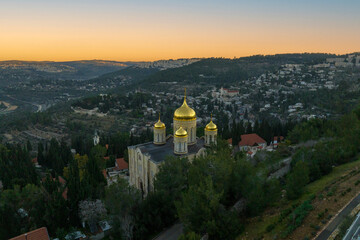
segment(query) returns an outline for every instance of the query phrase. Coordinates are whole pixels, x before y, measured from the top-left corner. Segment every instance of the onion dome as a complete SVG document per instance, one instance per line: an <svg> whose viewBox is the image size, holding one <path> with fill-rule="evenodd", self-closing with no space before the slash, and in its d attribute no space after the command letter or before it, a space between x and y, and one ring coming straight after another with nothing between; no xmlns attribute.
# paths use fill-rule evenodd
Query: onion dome
<svg viewBox="0 0 360 240"><path fill-rule="evenodd" d="M159 129L165 128L165 124L160 120L160 113L159 116L159 120L154 124L154 128Z"/></svg>
<svg viewBox="0 0 360 240"><path fill-rule="evenodd" d="M175 136L178 137L187 137L187 131L181 127L175 132Z"/></svg>
<svg viewBox="0 0 360 240"><path fill-rule="evenodd" d="M208 131L213 131L217 130L217 128L216 124L214 124L212 120L212 116L211 114L211 119L210 123L207 124L205 129Z"/></svg>
<svg viewBox="0 0 360 240"><path fill-rule="evenodd" d="M158 119L158 123L157 121L154 125L155 128L160 129L165 128L165 124L159 120Z"/></svg>
<svg viewBox="0 0 360 240"><path fill-rule="evenodd" d="M177 109L176 110L174 113L174 119L177 120L195 120L196 118L196 114L194 110L187 105L186 98L186 88L185 91L184 101L181 107Z"/></svg>

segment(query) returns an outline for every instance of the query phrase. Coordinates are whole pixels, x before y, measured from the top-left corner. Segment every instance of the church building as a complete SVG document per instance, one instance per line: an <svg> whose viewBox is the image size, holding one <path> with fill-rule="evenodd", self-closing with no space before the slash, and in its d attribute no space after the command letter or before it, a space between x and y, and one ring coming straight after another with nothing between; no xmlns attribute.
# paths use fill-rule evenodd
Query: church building
<svg viewBox="0 0 360 240"><path fill-rule="evenodd" d="M212 121L212 117L209 124L207 124L204 130L204 137L198 138L196 135L196 112L186 103L186 91L185 89L184 103L174 112L173 123L173 134L166 136L166 126L160 119L154 124L153 129L154 137L153 142L150 142L128 147L129 163L130 184L141 190L144 196L154 189L154 179L156 174L159 170L159 166L166 160L168 156L187 157L190 161L196 156L204 154L206 147L217 143L217 127Z"/></svg>

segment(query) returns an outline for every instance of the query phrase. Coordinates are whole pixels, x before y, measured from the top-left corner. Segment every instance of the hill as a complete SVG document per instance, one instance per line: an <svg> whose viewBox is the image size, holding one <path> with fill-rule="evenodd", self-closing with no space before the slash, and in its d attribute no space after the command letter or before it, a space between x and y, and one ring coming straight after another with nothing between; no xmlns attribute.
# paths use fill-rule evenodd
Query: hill
<svg viewBox="0 0 360 240"><path fill-rule="evenodd" d="M161 90L169 88L169 84L173 86L172 88L176 89L178 84L185 85L201 84L205 86L208 84L214 84L218 86L227 86L252 77L258 76L267 72L272 72L279 69L281 65L288 64L315 64L325 62L327 58L337 56L332 54L324 54L320 53L310 54L288 54L266 55L260 55L248 57L244 57L235 59L215 58L203 59L197 62L182 67L160 71L143 80L139 85L147 89L154 89Z"/></svg>
<svg viewBox="0 0 360 240"><path fill-rule="evenodd" d="M4 61L0 62L0 86L7 86L10 84L21 82L28 82L32 80L60 79L61 80L84 80L94 78L103 74L119 70L131 65L131 63L125 63L112 61L96 60L90 60L86 61L56 62L41 61L37 62L31 61Z"/></svg>

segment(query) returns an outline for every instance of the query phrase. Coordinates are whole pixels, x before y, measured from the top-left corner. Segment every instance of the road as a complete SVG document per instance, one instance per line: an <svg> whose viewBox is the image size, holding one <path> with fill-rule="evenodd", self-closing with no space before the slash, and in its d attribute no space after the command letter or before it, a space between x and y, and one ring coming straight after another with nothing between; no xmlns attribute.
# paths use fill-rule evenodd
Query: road
<svg viewBox="0 0 360 240"><path fill-rule="evenodd" d="M284 166L273 173L268 177L268 179L275 178L280 178L286 175L290 170L290 166L292 158L292 156L289 157L282 160L282 164L284 164Z"/></svg>
<svg viewBox="0 0 360 240"><path fill-rule="evenodd" d="M329 238L330 236L338 226L338 225L342 223L346 216L348 216L357 205L360 204L360 194L356 197L344 208L338 214L326 227L315 239L318 240L325 240Z"/></svg>
<svg viewBox="0 0 360 240"><path fill-rule="evenodd" d="M152 240L178 240L178 239L183 232L183 227L181 223L176 223L178 224L175 224L170 228L166 230L161 233L156 237Z"/></svg>
<svg viewBox="0 0 360 240"><path fill-rule="evenodd" d="M35 106L37 109L36 113L37 112L41 112L42 110L42 105L37 104L21 100L13 97L9 95L6 95L8 98L21 102Z"/></svg>

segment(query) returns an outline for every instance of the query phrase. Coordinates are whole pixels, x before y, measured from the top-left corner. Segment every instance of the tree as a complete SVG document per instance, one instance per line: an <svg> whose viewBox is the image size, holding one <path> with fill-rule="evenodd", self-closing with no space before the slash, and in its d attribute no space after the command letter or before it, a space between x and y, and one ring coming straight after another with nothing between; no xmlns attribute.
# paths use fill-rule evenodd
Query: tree
<svg viewBox="0 0 360 240"><path fill-rule="evenodd" d="M79 222L78 215L77 216L78 210L78 204L81 200L85 198L84 189L82 189L79 170L78 163L75 159L70 162L68 170L67 183L68 190L67 194L68 198L68 203L70 210L70 222L75 225Z"/></svg>
<svg viewBox="0 0 360 240"><path fill-rule="evenodd" d="M48 228L52 235L53 234L54 234L58 228L68 228L69 226L69 215L70 213L65 200L62 195L62 191L54 191L51 195L46 204L44 208L45 212L43 213L43 217L45 220L45 224Z"/></svg>
<svg viewBox="0 0 360 240"><path fill-rule="evenodd" d="M106 215L106 210L103 203L102 204L101 200L98 199L94 201L88 200L80 201L79 204L79 216L84 224L86 221L89 225L94 224L95 224L102 218Z"/></svg>
<svg viewBox="0 0 360 240"><path fill-rule="evenodd" d="M209 233L207 234L211 235L216 234L217 229L216 225L216 221L217 213L220 207L220 200L223 193L217 193L214 188L212 180L210 177L208 177L198 185L190 186L189 190L182 195L181 201L177 201L175 205L180 219L184 225L185 231L192 231L201 234Z"/></svg>
<svg viewBox="0 0 360 240"><path fill-rule="evenodd" d="M44 148L42 143L40 141L38 144L38 152L37 159L39 164L42 165L45 163L44 152Z"/></svg>
<svg viewBox="0 0 360 240"><path fill-rule="evenodd" d="M37 184L37 180L38 180L34 165L32 164L29 153L25 148L23 148L19 145L12 145L8 144L6 147L0 144L0 178L3 184L4 189L9 189L16 185L23 187L28 183Z"/></svg>
<svg viewBox="0 0 360 240"><path fill-rule="evenodd" d="M18 185L11 189L5 190L0 196L0 211L2 214L0 218L0 236L3 234L9 234L13 237L15 235L20 235L19 231L26 232L38 227L46 226L51 233L55 233L55 230L59 227L68 227L68 215L69 213L65 201L62 196L62 191L55 190L52 192L47 192L44 185L42 188L32 184L28 184L21 189ZM24 217L18 211L21 207L27 214L25 222ZM6 224L8 230L2 233L2 229L3 224ZM16 224L16 229L12 228L12 224ZM52 181L56 186L56 182Z"/></svg>
<svg viewBox="0 0 360 240"><path fill-rule="evenodd" d="M109 215L112 221L113 232L117 237L122 236L126 239L133 239L133 230L135 225L135 221L133 215L133 208L139 204L141 200L141 195L139 191L133 187L129 185L127 181L121 178L118 178L117 182L113 184L106 188L105 195L105 205L109 211Z"/></svg>
<svg viewBox="0 0 360 240"><path fill-rule="evenodd" d="M21 217L18 213L18 207L21 200L21 191L19 186L15 186L14 189L10 189L3 191L0 195L0 239L8 239L15 236L20 234L21 228L22 226L21 221Z"/></svg>
<svg viewBox="0 0 360 240"><path fill-rule="evenodd" d="M213 186L218 193L223 192L222 198L221 200L224 204L228 203L228 195L231 185L232 185L230 181L233 167L235 162L231 155L228 145L225 141L220 140L217 145L210 148L205 156L201 156L193 160L191 166L189 170L188 178L189 186L199 185L202 181L208 177L210 177L213 183Z"/></svg>
<svg viewBox="0 0 360 240"><path fill-rule="evenodd" d="M187 158L181 158L169 157L159 166L159 171L156 175L154 183L154 191L149 193L146 197L136 209L134 213L136 222L136 226L135 230L136 234L135 238L140 238L145 235L152 235L173 224L176 220L176 209L174 203L174 201L181 199L181 193L185 191L188 186L187 178L190 165Z"/></svg>
<svg viewBox="0 0 360 240"><path fill-rule="evenodd" d="M106 156L107 149L104 147L100 145L97 145L93 147L90 152L90 157L91 157L95 158L98 163L98 166L101 168L99 169L104 169L106 166L106 161L104 160L105 154Z"/></svg>
<svg viewBox="0 0 360 240"><path fill-rule="evenodd" d="M171 158L168 158L160 167L155 179L154 184L155 191L161 194L167 194L172 201L178 200L182 192L186 189L188 185L187 178L190 164L187 158L180 158L175 157Z"/></svg>
<svg viewBox="0 0 360 240"><path fill-rule="evenodd" d="M26 147L27 145L27 151L30 152L32 151L32 146L29 140L28 139L27 143Z"/></svg>
<svg viewBox="0 0 360 240"><path fill-rule="evenodd" d="M246 129L245 132L246 134L250 134L253 133L252 127L250 122L249 121L246 125Z"/></svg>
<svg viewBox="0 0 360 240"><path fill-rule="evenodd" d="M86 196L92 199L97 199L101 197L103 194L105 184L106 186L106 181L101 171L97 160L94 156L90 156L90 157L86 165L86 169L84 178L82 182L85 193L85 197Z"/></svg>
<svg viewBox="0 0 360 240"><path fill-rule="evenodd" d="M64 167L67 165L72 158L71 150L70 149L63 140L60 144L57 140L53 138L50 142L50 146L49 149L46 153L44 164L46 167L51 168L55 171L55 173L62 176Z"/></svg>
<svg viewBox="0 0 360 240"><path fill-rule="evenodd" d="M307 166L305 162L303 161L298 161L291 172L288 175L286 181L286 185L287 197L290 199L295 199L299 197L303 192L303 190L306 185L309 181L309 171Z"/></svg>

